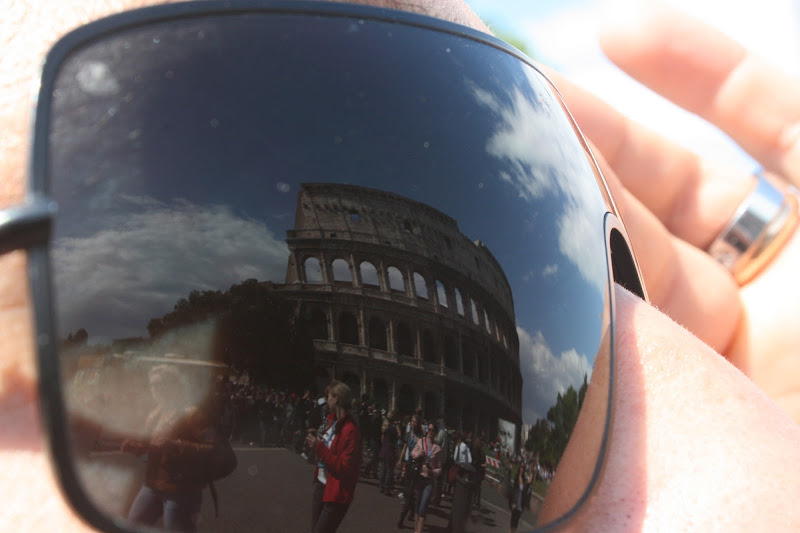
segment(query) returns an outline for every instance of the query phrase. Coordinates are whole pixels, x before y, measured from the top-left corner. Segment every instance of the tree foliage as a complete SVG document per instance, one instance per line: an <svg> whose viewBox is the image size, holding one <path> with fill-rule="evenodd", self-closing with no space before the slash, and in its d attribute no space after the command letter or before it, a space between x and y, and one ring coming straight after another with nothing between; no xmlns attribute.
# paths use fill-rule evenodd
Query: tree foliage
<svg viewBox="0 0 800 533"><path fill-rule="evenodd" d="M213 337L213 358L239 371L247 371L251 379L258 383L291 388L297 390L312 384L313 344L301 312L296 314L293 305L266 285L252 278L232 287L227 291L193 291L185 298L178 300L171 311L162 317L150 319L147 328L151 338L155 340L179 328L214 320L216 327Z"/></svg>
<svg viewBox="0 0 800 533"><path fill-rule="evenodd" d="M553 468L557 465L566 447L568 441L573 431L588 388L587 377L585 374L582 386L577 391L572 385L562 394L558 394L556 402L548 411L545 418L538 419L530 429L525 445L525 449L538 455L540 462Z"/></svg>

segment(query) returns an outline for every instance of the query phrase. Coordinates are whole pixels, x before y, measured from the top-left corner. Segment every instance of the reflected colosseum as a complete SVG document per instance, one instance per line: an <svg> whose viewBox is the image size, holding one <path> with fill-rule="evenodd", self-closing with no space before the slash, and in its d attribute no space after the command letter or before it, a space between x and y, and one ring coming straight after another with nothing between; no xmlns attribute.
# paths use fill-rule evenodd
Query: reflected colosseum
<svg viewBox="0 0 800 533"><path fill-rule="evenodd" d="M289 257L285 284L269 284L273 290L294 302L310 326L314 347L315 378L320 390L330 379L340 379L361 395L367 395L386 408L407 413L420 408L426 418L443 417L448 426L497 436L499 418L521 425L522 382L512 294L504 272L488 248L480 241L473 242L460 232L456 220L425 204L385 191L343 184L303 184L298 196L294 228L286 232Z"/></svg>

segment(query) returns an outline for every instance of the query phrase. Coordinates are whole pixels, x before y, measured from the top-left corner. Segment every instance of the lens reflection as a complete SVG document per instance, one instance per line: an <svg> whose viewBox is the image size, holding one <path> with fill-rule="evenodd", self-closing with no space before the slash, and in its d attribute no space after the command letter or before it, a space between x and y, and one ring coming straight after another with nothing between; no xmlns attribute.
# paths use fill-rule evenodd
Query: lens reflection
<svg viewBox="0 0 800 533"><path fill-rule="evenodd" d="M585 154L559 104L536 72L504 52L449 34L372 20L276 15L203 19L159 24L108 37L70 57L55 82L50 182L63 214L56 223L52 253L62 350L60 359L78 471L90 499L108 514L164 528L214 530L261 529L287 531L307 528L316 459L304 440L307 431L325 435L326 388L333 379L346 385L356 400L351 408L362 439L361 476L342 529L394 527L400 503L384 494L409 493L395 468L403 440L385 437L394 415L401 433L414 412L448 430L451 443L460 435L481 445L488 458L481 486L488 502L521 465L533 487L534 508L544 495L578 418L597 354L606 347L608 280L603 224L606 207ZM447 472L454 450L451 444L437 489L446 494L429 524L446 526L456 505L448 494ZM595 463L603 433L589 431L580 448ZM562 506L567 511L589 484L581 477ZM592 428L605 426L605 407L592 410ZM479 519L505 525L507 516L481 514ZM607 395L607 368L597 389Z"/></svg>

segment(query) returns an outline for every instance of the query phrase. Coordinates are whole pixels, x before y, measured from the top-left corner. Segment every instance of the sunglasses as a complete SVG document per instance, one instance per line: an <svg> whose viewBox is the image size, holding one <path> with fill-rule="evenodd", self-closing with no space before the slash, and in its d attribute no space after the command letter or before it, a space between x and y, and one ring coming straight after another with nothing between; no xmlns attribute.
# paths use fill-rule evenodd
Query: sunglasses
<svg viewBox="0 0 800 533"><path fill-rule="evenodd" d="M647 298L624 227L591 152L552 84L527 57L504 42L465 27L414 14L360 6L309 2L205 2L154 6L121 14L81 27L61 39L46 58L37 102L28 202L0 212L0 252L26 248L36 327L41 403L56 471L67 500L89 524L106 531L128 531L143 527L199 531L249 529L288 531L305 529L317 459L303 441L311 429L334 450L325 420L327 386L352 397L355 407L335 406L359 422L360 455L349 457L349 476L375 461L393 462L400 451L389 441L390 460L382 456L383 424L359 415L358 400L404 417L420 409L424 417L501 444L486 476L498 481L522 455L536 465L532 502L546 501L544 510L530 519L546 530L566 523L577 513L601 474L611 417L614 340L614 281ZM396 515L398 501L379 494L374 482L361 475L342 527L347 530L384 530L375 517ZM564 451L594 465L589 474L558 481ZM548 485L567 482L555 499L546 498ZM444 516L459 507L443 499Z"/></svg>

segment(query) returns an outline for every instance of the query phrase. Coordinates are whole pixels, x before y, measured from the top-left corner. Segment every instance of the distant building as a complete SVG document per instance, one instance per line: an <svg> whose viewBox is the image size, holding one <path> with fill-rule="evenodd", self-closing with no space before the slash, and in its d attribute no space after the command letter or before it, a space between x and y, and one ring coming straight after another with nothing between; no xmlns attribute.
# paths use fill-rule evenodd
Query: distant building
<svg viewBox="0 0 800 533"><path fill-rule="evenodd" d="M369 188L337 184L304 184L298 194L294 228L286 233L290 252L285 285L271 284L274 290L296 303L311 329L315 350L315 374L319 387L334 378L348 383L357 395L367 394L387 408L408 413L419 407L427 418L444 417L447 425L496 435L498 417L521 425L522 379L519 364L519 349L511 290L502 268L483 242L472 242L460 232L455 220L432 207L395 194Z"/></svg>

